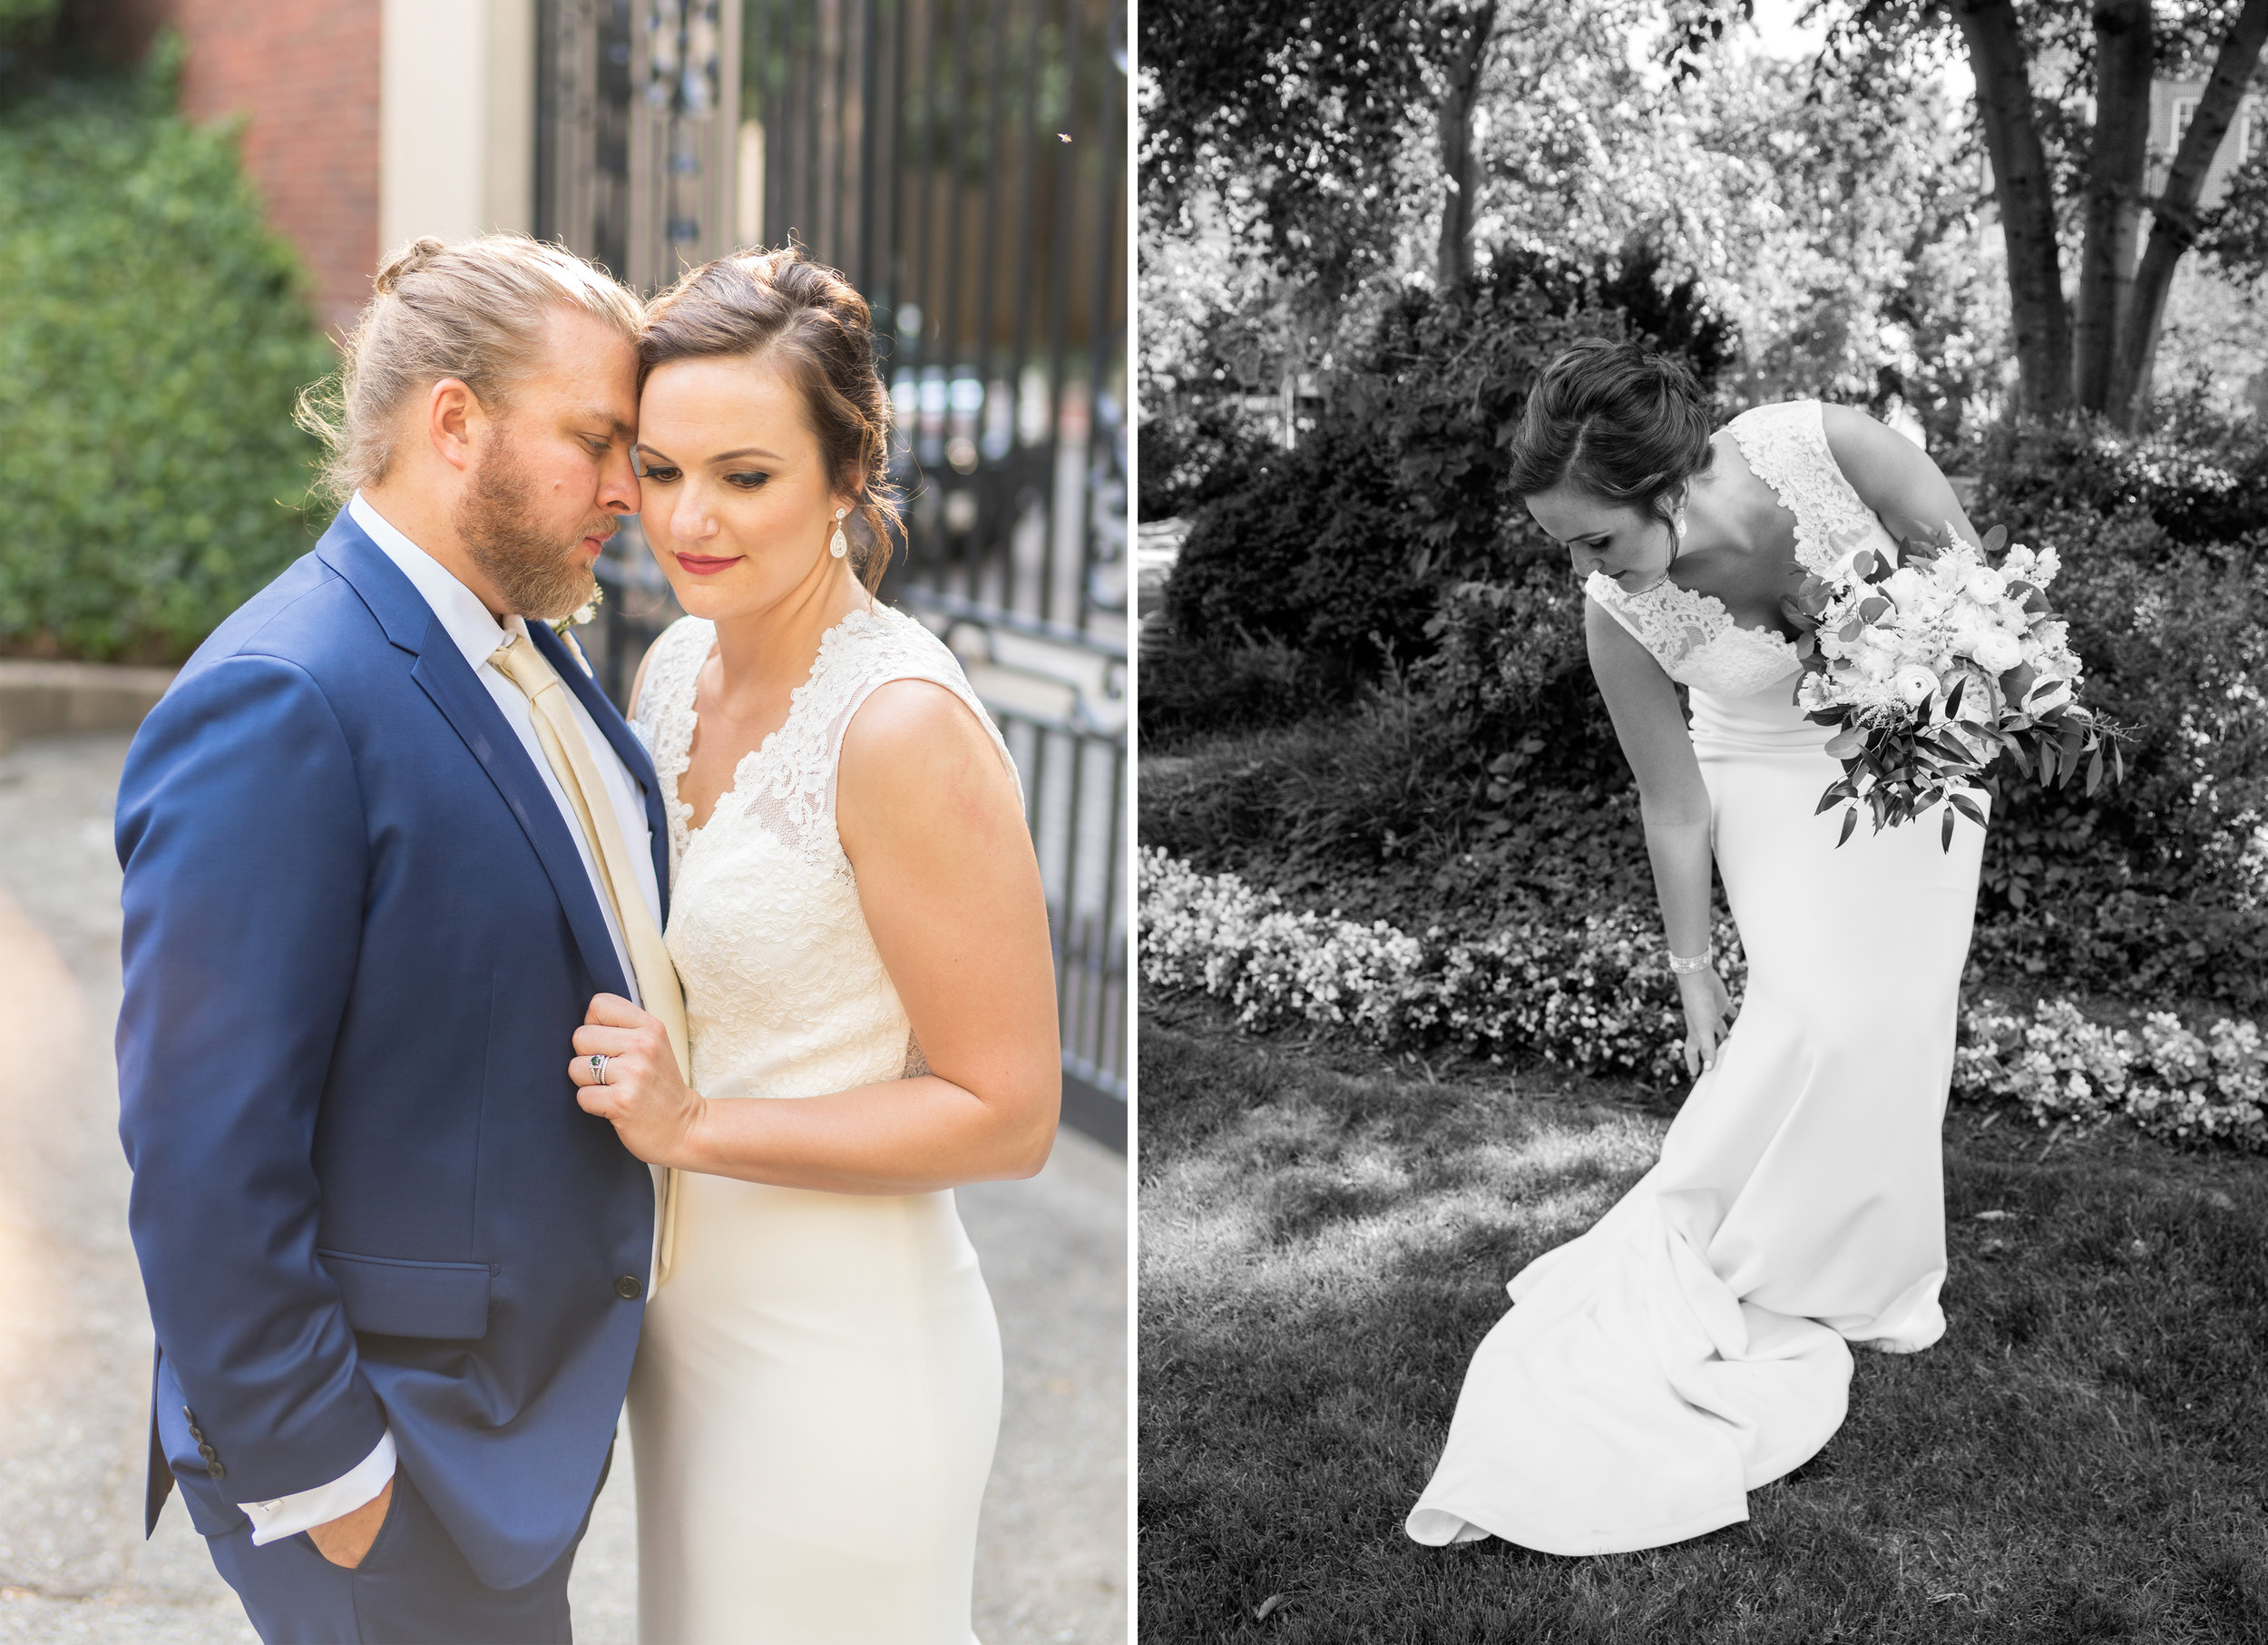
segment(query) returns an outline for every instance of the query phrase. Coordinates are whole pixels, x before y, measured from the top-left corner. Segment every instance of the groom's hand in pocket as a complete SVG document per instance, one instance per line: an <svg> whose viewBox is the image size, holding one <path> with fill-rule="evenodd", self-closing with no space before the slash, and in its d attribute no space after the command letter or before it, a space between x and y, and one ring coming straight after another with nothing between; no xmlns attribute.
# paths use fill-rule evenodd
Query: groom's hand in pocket
<svg viewBox="0 0 2268 1645"><path fill-rule="evenodd" d="M358 1567L374 1543L387 1514L395 1484L389 1477L378 1494L362 1506L331 1521L309 1528L307 1533L319 1553L330 1563L350 1570Z"/></svg>
<svg viewBox="0 0 2268 1645"><path fill-rule="evenodd" d="M650 1164L686 1165L687 1141L701 1117L704 1101L686 1084L661 1021L622 997L601 993L592 997L584 1024L572 1037L575 1056L568 1066L582 1109L612 1122L624 1147L640 1160ZM592 1059L604 1058L602 1069Z"/></svg>

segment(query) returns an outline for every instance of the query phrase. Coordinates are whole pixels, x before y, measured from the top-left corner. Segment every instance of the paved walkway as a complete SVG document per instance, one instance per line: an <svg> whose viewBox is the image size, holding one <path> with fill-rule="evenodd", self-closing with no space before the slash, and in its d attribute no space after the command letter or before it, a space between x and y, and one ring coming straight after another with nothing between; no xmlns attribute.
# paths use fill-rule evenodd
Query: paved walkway
<svg viewBox="0 0 2268 1645"><path fill-rule="evenodd" d="M0 759L0 1645L237 1645L255 1639L176 1502L146 1544L140 1534L151 1335L123 1216L129 1180L118 1142L111 1034L119 999L117 874L111 845L111 807L126 738L35 740ZM1125 1169L1122 1160L1069 1131L1039 1179L963 1190L963 1214L985 1266L1002 1321L1009 1378L1001 1447L984 1511L975 1622L985 1645L1118 1645L1126 1639ZM583 1645L630 1645L636 1631L632 1470L620 1457L577 1565L572 1601Z"/></svg>

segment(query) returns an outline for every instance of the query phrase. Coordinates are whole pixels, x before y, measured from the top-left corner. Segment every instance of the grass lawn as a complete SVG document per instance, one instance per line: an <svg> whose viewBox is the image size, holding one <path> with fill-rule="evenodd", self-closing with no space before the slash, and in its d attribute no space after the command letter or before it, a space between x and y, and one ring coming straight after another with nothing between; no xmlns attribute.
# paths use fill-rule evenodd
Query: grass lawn
<svg viewBox="0 0 2268 1645"><path fill-rule="evenodd" d="M1501 1286L1526 1260L1588 1227L1650 1163L1675 1105L1555 1071L1441 1070L1334 1044L1238 1036L1212 1006L1168 1000L1145 1011L1140 1040L1140 1611L1144 1640L1774 1642L2268 1641L2268 1160L2174 1150L2118 1130L2076 1141L1958 1110L1948 1123L1949 1335L1918 1356L1859 1354L1848 1423L1816 1460L1750 1498L1751 1521L1668 1549L1577 1561L1490 1541L1438 1550L1410 1542L1401 1527L1442 1441L1469 1353L1509 1304Z"/></svg>

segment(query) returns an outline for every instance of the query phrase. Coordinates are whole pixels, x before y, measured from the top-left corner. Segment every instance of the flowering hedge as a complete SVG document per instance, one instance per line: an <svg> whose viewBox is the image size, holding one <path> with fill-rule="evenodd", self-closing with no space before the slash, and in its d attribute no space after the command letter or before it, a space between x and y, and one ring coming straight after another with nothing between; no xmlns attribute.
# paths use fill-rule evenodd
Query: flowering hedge
<svg viewBox="0 0 2268 1645"><path fill-rule="evenodd" d="M1276 893L1254 889L1234 875L1203 875L1160 848L1146 847L1139 856L1140 977L1154 988L1194 990L1227 1000L1248 1027L1299 1021L1346 1027L1380 1044L1452 1042L1468 1052L1493 1055L1521 1048L1587 1072L1628 1073L1667 1082L1679 1068L1683 1018L1656 923L1624 911L1588 916L1579 929L1521 923L1476 943L1441 944L1437 927L1422 941L1380 921L1365 925L1330 916L1286 909ZM1746 971L1731 925L1721 922L1714 935L1727 984L1736 995Z"/></svg>
<svg viewBox="0 0 2268 1645"><path fill-rule="evenodd" d="M2156 1136L2221 1139L2256 1151L2268 1151L2268 1044L2253 1022L2219 1019L2200 1034L2168 1013L2150 1013L2136 1033L2088 1021L2068 999L2045 1002L2028 1015L1989 999L1966 1012L1953 1085L1961 1095L2009 1097L2043 1126L2052 1120L2088 1125L2122 1113Z"/></svg>
<svg viewBox="0 0 2268 1645"><path fill-rule="evenodd" d="M1346 1029L1384 1046L1446 1042L1496 1059L1516 1049L1591 1073L1626 1073L1666 1083L1679 1077L1684 1025L1656 923L1629 910L1587 916L1579 929L1520 924L1481 941L1442 944L1438 927L1418 939L1381 920L1366 925L1284 906L1276 893L1254 888L1232 874L1205 875L1160 848L1141 851L1139 873L1139 972L1145 985L1225 998L1247 1027L1304 1021ZM2138 1033L2090 1022L2068 1000L2049 1001L2029 1013L1989 999L1965 1012L1953 1078L1954 1094L1971 1100L2010 1099L2034 1121L2093 1124L2122 1114L2153 1135L2218 1139L2268 1152L2268 1047L2255 1023L2221 1019L2200 1034L2165 1012L2146 1017ZM1746 972L1734 929L1724 923L1714 936L1735 996Z"/></svg>

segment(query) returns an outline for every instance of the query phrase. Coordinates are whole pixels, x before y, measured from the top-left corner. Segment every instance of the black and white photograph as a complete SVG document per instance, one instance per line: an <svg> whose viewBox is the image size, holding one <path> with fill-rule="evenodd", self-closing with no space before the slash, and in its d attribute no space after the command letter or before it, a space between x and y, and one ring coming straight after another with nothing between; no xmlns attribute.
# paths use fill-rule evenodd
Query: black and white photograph
<svg viewBox="0 0 2268 1645"><path fill-rule="evenodd" d="M1128 15L1109 0L5 0L0 14L0 1640L11 1645L1120 1645L1130 1621L1130 255Z"/></svg>
<svg viewBox="0 0 2268 1645"><path fill-rule="evenodd" d="M2268 4L2116 0L1329 0L1227 7L1149 0L1137 29L1139 1637L1161 1641L2245 1641L2268 1630Z"/></svg>

